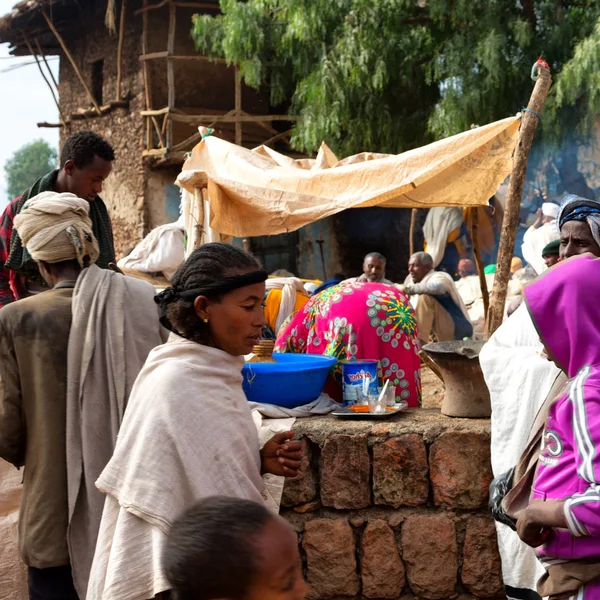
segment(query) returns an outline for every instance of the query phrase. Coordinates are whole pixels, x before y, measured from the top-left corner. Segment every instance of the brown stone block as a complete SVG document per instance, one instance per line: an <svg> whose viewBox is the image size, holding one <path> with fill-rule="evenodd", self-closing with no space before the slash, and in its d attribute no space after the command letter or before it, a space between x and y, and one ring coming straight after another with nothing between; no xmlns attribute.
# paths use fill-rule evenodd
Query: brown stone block
<svg viewBox="0 0 600 600"><path fill-rule="evenodd" d="M490 439L488 435L480 432L456 431L450 431L441 434L431 446L429 463L434 494L434 501L436 505L447 505L454 508L469 509L475 509L485 505L488 499L488 489L492 479L490 456Z"/></svg>
<svg viewBox="0 0 600 600"><path fill-rule="evenodd" d="M316 476L311 464L312 453L307 440L304 436L302 439L302 452L303 452L299 474L294 478L285 480L281 504L286 507L292 507L309 503L317 496L317 487Z"/></svg>
<svg viewBox="0 0 600 600"><path fill-rule="evenodd" d="M362 551L363 555L361 567L363 588L363 595L369 598L393 599L399 596L405 584L405 569L399 555L395 538L393 531L385 521L381 520L369 521L365 529L362 540Z"/></svg>
<svg viewBox="0 0 600 600"><path fill-rule="evenodd" d="M408 582L415 595L432 600L437 600L454 596L458 570L457 547L455 525L447 516L438 514L429 515L414 515L407 517L402 529L402 537L403 557L406 565Z"/></svg>
<svg viewBox="0 0 600 600"><path fill-rule="evenodd" d="M321 500L324 506L333 507L337 509L358 509L367 507L370 503L370 461L367 444L367 435L334 434L328 437L323 446L321 454Z"/></svg>
<svg viewBox="0 0 600 600"><path fill-rule="evenodd" d="M416 434L405 434L388 440L384 443L375 444L373 448L373 487L375 504L397 507L404 506L416 506L427 502L429 491L428 468L426 448L422 438Z"/></svg>
<svg viewBox="0 0 600 600"><path fill-rule="evenodd" d="M503 585L501 573L501 561L498 549L496 531L492 517L475 515L468 518L463 554L463 562L461 579L464 585L477 597L494 597L502 595Z"/></svg>
<svg viewBox="0 0 600 600"><path fill-rule="evenodd" d="M306 523L303 541L303 548L306 553L308 573L307 579L311 589L311 598L330 598L340 596L358 596L360 587L356 563L354 534L347 520L315 519Z"/></svg>

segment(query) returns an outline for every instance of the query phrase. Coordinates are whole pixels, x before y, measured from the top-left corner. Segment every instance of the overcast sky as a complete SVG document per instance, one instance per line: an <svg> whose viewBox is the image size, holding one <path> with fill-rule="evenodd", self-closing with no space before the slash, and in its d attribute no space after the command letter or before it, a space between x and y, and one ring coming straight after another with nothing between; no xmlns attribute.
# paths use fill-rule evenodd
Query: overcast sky
<svg viewBox="0 0 600 600"><path fill-rule="evenodd" d="M54 123L58 122L58 113L50 92L36 65L28 65L5 73L6 69L18 64L31 62L32 57L18 58L9 58L9 45L0 44L0 130L2 134L2 142L0 146L0 209L7 203L4 166L7 160L18 148L35 139L44 138L54 147L58 147L58 129L39 129L36 124L44 121ZM0 16L7 14L18 0L0 0ZM58 59L54 58L50 63L58 81Z"/></svg>

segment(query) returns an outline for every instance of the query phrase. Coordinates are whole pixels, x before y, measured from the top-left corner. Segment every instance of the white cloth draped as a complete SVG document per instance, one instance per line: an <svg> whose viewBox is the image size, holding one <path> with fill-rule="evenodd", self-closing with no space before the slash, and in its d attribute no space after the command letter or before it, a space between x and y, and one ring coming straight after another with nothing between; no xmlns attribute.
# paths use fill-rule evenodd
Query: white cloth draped
<svg viewBox="0 0 600 600"><path fill-rule="evenodd" d="M496 331L482 349L479 358L485 380L490 392L492 411L491 459L494 476L498 476L516 465L525 446L535 417L559 373L559 369L542 354L543 346L524 303ZM537 581L544 571L533 550L521 542L516 533L504 525L496 523L504 583L511 587L535 590Z"/></svg>
<svg viewBox="0 0 600 600"><path fill-rule="evenodd" d="M66 449L69 509L68 543L75 586L80 598L84 599L104 503L104 496L95 488L94 483L112 456L128 398L135 381L150 351L163 342L164 330L159 323L154 288L148 283L93 266L82 271L75 286L72 303L73 315L68 348L67 421Z"/></svg>
<svg viewBox="0 0 600 600"><path fill-rule="evenodd" d="M531 265L538 275L544 272L547 268L542 256L542 251L547 244L560 238L560 233L556 220L543 225L536 229L532 225L526 232L523 239L522 250L523 256L527 262Z"/></svg>
<svg viewBox="0 0 600 600"><path fill-rule="evenodd" d="M173 522L184 510L203 497L219 495L262 501L263 483L260 473L260 447L249 405L242 389L243 357L233 357L220 350L200 345L172 334L168 342L152 351L133 388L113 457L95 485L107 496L88 588L87 600L146 600L169 588L161 568L161 554L168 531Z"/></svg>
<svg viewBox="0 0 600 600"><path fill-rule="evenodd" d="M463 222L462 210L455 207L434 207L429 210L423 228L424 237L427 243L427 253L431 255L434 264L434 268L440 264L444 255L449 234L453 231L461 226Z"/></svg>

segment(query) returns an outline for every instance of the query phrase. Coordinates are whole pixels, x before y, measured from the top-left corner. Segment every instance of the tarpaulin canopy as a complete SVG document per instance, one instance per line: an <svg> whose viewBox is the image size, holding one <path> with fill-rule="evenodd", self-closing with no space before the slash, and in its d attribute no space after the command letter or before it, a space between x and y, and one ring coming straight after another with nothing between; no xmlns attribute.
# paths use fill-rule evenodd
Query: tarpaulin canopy
<svg viewBox="0 0 600 600"><path fill-rule="evenodd" d="M177 180L178 184L190 193L207 187L210 210L210 228L222 234L239 237L249 237L278 234L296 230L313 222L351 208L379 206L393 208L429 208L435 206L468 206L485 205L512 170L512 156L518 137L519 115L474 129L398 155L363 153L341 160L323 143L316 159L295 160L264 146L249 150L211 135L206 136L193 150Z"/></svg>

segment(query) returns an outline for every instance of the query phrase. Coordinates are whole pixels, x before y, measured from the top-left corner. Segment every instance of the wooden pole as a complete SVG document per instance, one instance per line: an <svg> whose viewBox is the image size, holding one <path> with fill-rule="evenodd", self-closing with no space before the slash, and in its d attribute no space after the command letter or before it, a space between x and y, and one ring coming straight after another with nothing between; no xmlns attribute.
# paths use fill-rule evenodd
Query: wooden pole
<svg viewBox="0 0 600 600"><path fill-rule="evenodd" d="M61 110L59 103L54 90L50 82L46 76L43 70L40 62L35 52L28 39L24 35L24 40L31 54L34 58L38 67L38 68L50 91L59 113L62 126L66 126L66 121Z"/></svg>
<svg viewBox="0 0 600 600"><path fill-rule="evenodd" d="M142 64L145 98L146 110L151 110L151 99L150 92L149 69L148 64L145 60ZM146 54L147 50L148 15L148 13L144 11L142 22L142 54ZM152 126L151 117L146 117L146 150L153 150L153 143ZM144 8L147 8L147 0L143 0L143 4Z"/></svg>
<svg viewBox="0 0 600 600"><path fill-rule="evenodd" d="M117 71L116 94L116 101L121 100L122 69L122 58L124 38L126 9L126 0L121 0L121 7L119 29L119 34L117 54Z"/></svg>
<svg viewBox="0 0 600 600"><path fill-rule="evenodd" d="M56 80L52 71L48 63L44 52L39 42L38 38L35 38L36 47L39 55L42 59L48 71L56 89L59 93L59 86L57 80Z"/></svg>
<svg viewBox="0 0 600 600"><path fill-rule="evenodd" d="M239 69L236 65L235 70L235 113L236 117L242 117L242 102L241 81L240 76ZM243 134L242 125L241 121L235 121L235 145L242 145L243 139Z"/></svg>
<svg viewBox="0 0 600 600"><path fill-rule="evenodd" d="M514 166L510 177L500 241L495 278L487 321L487 337L491 336L502 323L510 273L510 268L518 225L522 193L525 181L528 157L537 125L552 81L550 71L539 65L539 74L526 110L522 113L519 137L515 151Z"/></svg>
<svg viewBox="0 0 600 600"><path fill-rule="evenodd" d="M484 271L485 266L482 258L481 251L479 246L478 233L479 207L472 207L472 214L471 237L473 245L473 251L478 273L484 307L484 317L487 322L488 312L489 314L489 293L487 285L487 282Z"/></svg>
<svg viewBox="0 0 600 600"><path fill-rule="evenodd" d="M168 98L168 106L170 112L175 108L176 95L175 90L174 62L169 57L174 55L176 26L176 5L171 1L169 8L169 26L167 48L169 56L167 60ZM173 123L167 114L165 118L168 120L166 135L166 144L168 152L173 147Z"/></svg>
<svg viewBox="0 0 600 600"><path fill-rule="evenodd" d="M417 212L418 209L414 208L411 211L411 216L409 236L409 249L411 258L415 251L415 231Z"/></svg>
<svg viewBox="0 0 600 600"><path fill-rule="evenodd" d="M67 47L62 37L59 33L43 8L42 7L41 11L44 18L50 29L54 35L74 70L77 76L82 84L98 115L101 115L101 111L97 102L74 59Z"/></svg>

